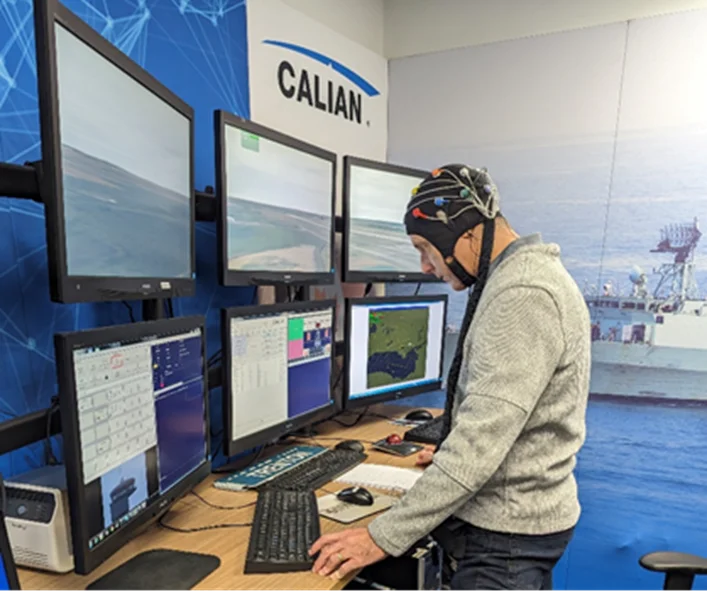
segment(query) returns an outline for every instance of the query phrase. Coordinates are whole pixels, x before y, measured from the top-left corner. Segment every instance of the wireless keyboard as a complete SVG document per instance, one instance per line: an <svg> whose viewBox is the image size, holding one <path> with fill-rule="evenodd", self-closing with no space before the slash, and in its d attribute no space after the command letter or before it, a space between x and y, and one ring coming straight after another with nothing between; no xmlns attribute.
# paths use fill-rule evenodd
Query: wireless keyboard
<svg viewBox="0 0 707 592"><path fill-rule="evenodd" d="M268 488L259 492L244 570L245 574L305 571L312 569L314 559L309 556L309 550L320 535L320 525L316 498L313 491L301 491L283 490Z"/></svg>
<svg viewBox="0 0 707 592"><path fill-rule="evenodd" d="M404 434L403 439L407 441L428 444L437 444L440 437L443 425L443 416L439 416L421 425L415 427L411 429Z"/></svg>
<svg viewBox="0 0 707 592"><path fill-rule="evenodd" d="M256 489L260 490L272 488L294 490L315 490L332 481L352 468L365 461L367 457L366 453L337 449L331 449L302 463L270 480L265 482Z"/></svg>

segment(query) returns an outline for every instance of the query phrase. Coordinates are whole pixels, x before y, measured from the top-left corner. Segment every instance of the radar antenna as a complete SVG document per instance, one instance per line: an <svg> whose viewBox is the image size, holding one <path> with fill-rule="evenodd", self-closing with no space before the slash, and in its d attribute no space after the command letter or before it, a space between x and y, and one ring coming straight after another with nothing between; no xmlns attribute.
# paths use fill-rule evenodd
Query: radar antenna
<svg viewBox="0 0 707 592"><path fill-rule="evenodd" d="M670 253L674 255L673 263L662 264L655 272L661 276L653 296L659 298L660 290L669 285L670 289L669 298L677 298L681 300L697 298L697 287L694 276L694 256L697 245L702 235L697 217L691 223L667 225L661 231L661 239L656 248L652 249L651 253Z"/></svg>

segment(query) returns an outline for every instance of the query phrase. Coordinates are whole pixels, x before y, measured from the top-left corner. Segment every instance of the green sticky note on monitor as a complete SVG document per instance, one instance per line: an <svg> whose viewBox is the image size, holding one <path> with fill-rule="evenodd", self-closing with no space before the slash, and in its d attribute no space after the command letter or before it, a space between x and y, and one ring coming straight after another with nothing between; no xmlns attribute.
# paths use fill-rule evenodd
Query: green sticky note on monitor
<svg viewBox="0 0 707 592"><path fill-rule="evenodd" d="M304 337L304 318L295 318L289 320L288 329L288 341L302 340Z"/></svg>
<svg viewBox="0 0 707 592"><path fill-rule="evenodd" d="M259 136L254 134L243 131L241 131L241 144L243 148L257 152L259 152Z"/></svg>

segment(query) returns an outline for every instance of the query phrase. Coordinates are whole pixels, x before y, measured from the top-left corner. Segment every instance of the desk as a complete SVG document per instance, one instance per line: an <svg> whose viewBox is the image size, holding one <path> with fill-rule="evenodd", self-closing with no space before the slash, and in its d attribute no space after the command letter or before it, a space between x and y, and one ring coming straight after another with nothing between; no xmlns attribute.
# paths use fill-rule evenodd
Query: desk
<svg viewBox="0 0 707 592"><path fill-rule="evenodd" d="M63 590L85 589L87 585L141 552L158 548L179 550L216 555L221 559L220 567L199 583L196 589L285 589L330 590L343 588L348 580L335 581L306 572L265 575L258 574L244 575L243 570L249 539L249 528L220 529L189 534L172 532L152 524L88 576L81 576L74 573L59 575L19 569L20 582L23 589ZM192 495L188 495L174 504L166 519L168 523L184 528L220 523L247 523L252 521L254 506L237 510L219 510L208 507ZM354 427L344 428L333 422L322 423L317 429L320 445L331 447L337 443L325 438L352 439L367 441L378 440L394 432L402 435L404 429L378 417L365 417ZM211 484L221 475L212 475L194 489L214 505L237 506L255 501L258 495L253 492L231 492L215 489ZM408 467L414 467L415 455L403 458L369 449L366 443L367 462ZM347 526L327 519L321 519L322 534L336 532L352 526L365 526L375 518L372 516ZM391 417L402 417L410 408L376 406L370 411ZM325 487L331 491L338 491L344 487L331 482ZM349 416L343 421L353 421ZM317 495L326 495L323 490Z"/></svg>

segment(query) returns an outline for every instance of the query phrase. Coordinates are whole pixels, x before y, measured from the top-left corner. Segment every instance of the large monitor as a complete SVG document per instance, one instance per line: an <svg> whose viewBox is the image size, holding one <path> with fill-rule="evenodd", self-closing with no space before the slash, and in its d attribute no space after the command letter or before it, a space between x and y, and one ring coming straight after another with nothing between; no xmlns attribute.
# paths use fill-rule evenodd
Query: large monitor
<svg viewBox="0 0 707 592"><path fill-rule="evenodd" d="M220 232L221 282L228 286L267 283L331 284L334 280L334 239L336 154L222 111L215 111L215 118L217 195L221 210Z"/></svg>
<svg viewBox="0 0 707 592"><path fill-rule="evenodd" d="M426 171L391 165L345 155L343 166L343 210L345 226L343 244L343 279L347 282L421 282L438 281L434 276L422 273L419 256L406 233L403 220L413 189L428 175Z"/></svg>
<svg viewBox="0 0 707 592"><path fill-rule="evenodd" d="M344 369L344 408L353 409L440 389L442 384L444 340L446 317L447 295L434 296L390 297L348 300L346 308L346 359Z"/></svg>
<svg viewBox="0 0 707 592"><path fill-rule="evenodd" d="M226 309L222 311L224 361L223 391L226 453L231 456L260 445L334 415L340 409L332 390L335 301L315 301Z"/></svg>
<svg viewBox="0 0 707 592"><path fill-rule="evenodd" d="M193 159L193 109L56 0L35 0L35 24L42 148L42 192L45 204L51 295L54 300L62 302L138 299L193 295L195 285Z"/></svg>
<svg viewBox="0 0 707 592"><path fill-rule="evenodd" d="M71 515L73 546L76 572L87 574L127 542L139 527L158 515L210 473L208 406L203 317L170 319L56 335L55 341L62 427Z"/></svg>
<svg viewBox="0 0 707 592"><path fill-rule="evenodd" d="M12 552L6 528L4 509L4 503L5 497L3 487L2 479L0 476L0 591L7 590L20 590L17 571Z"/></svg>

